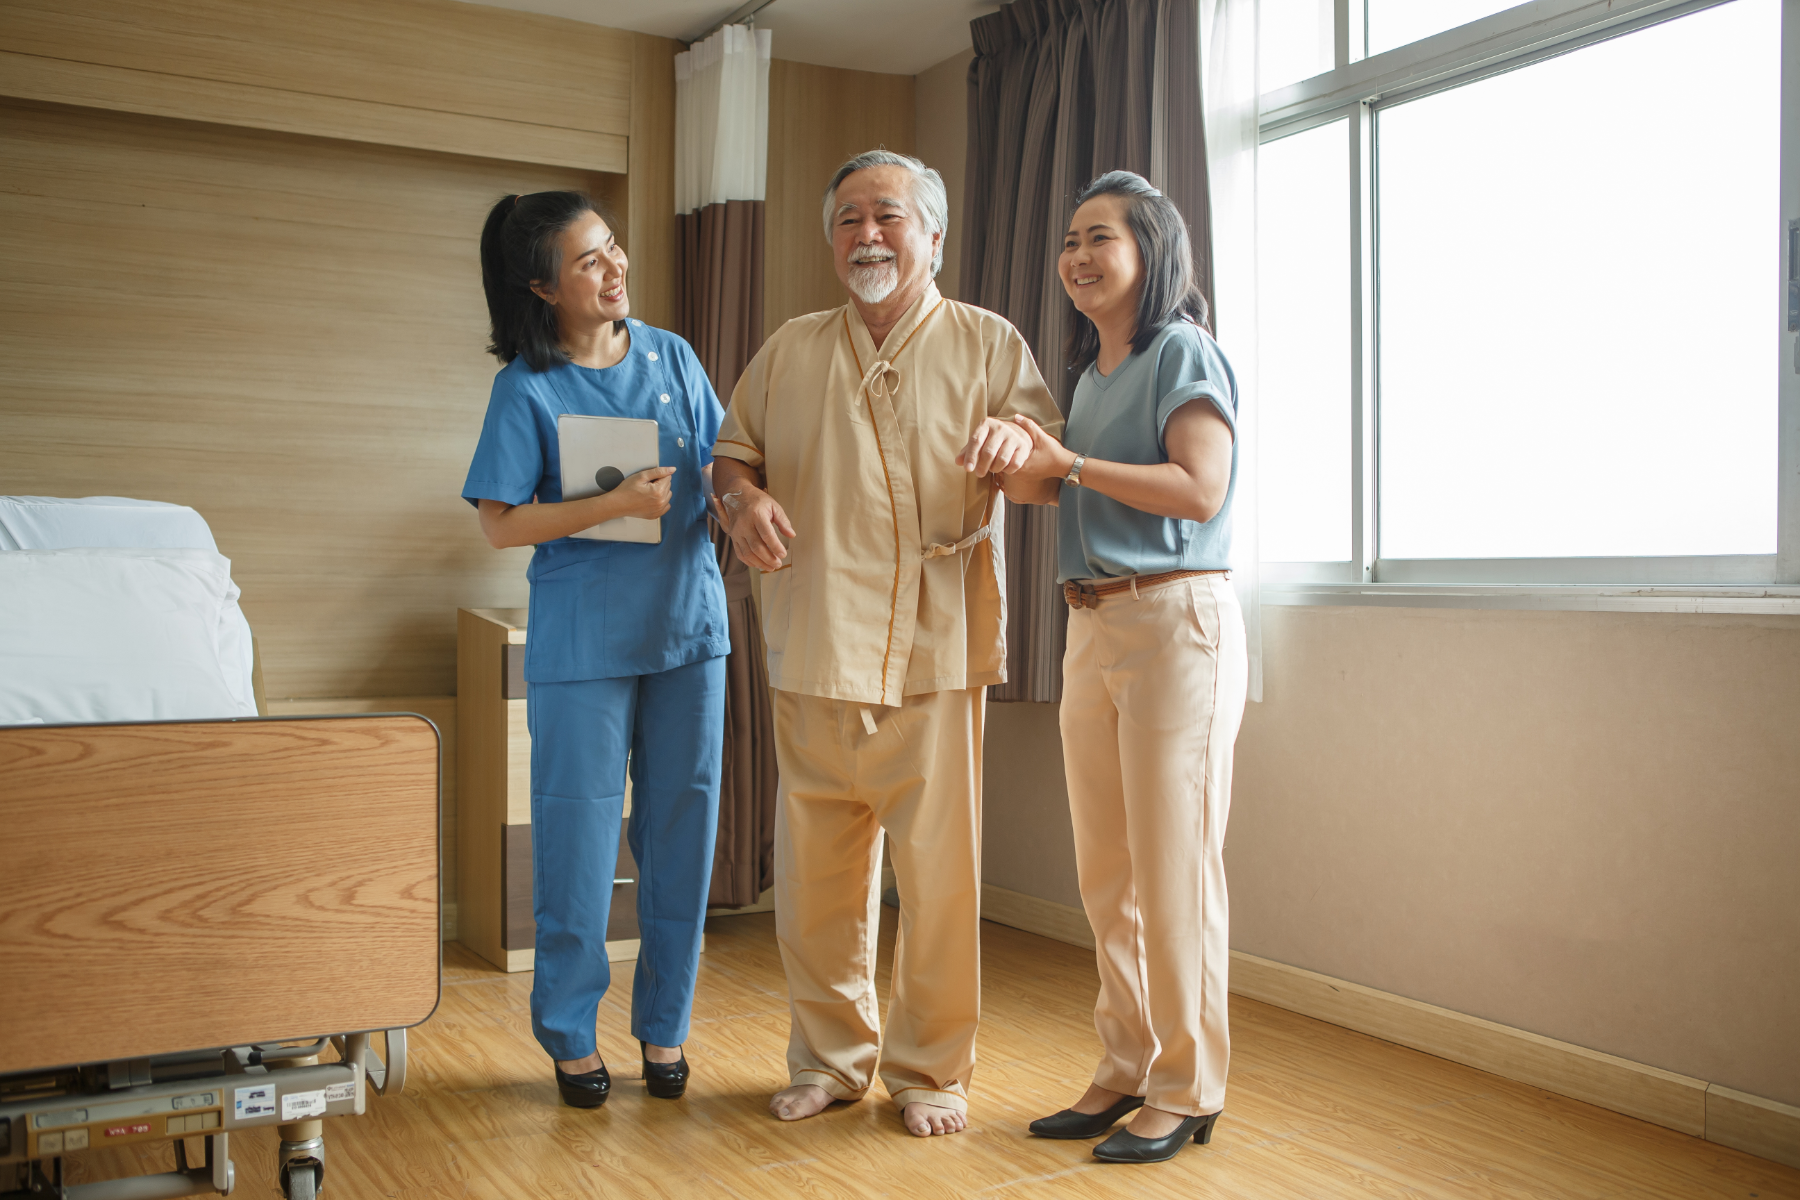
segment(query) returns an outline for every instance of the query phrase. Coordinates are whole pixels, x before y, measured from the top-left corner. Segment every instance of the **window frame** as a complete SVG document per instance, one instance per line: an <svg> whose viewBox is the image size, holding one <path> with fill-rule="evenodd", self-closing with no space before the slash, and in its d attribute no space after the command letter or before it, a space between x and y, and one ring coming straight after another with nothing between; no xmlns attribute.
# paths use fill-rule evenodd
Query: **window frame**
<svg viewBox="0 0 1800 1200"><path fill-rule="evenodd" d="M1351 559L1343 562L1261 563L1264 599L1277 604L1438 603L1482 607L1646 608L1661 611L1800 612L1800 375L1800 333L1790 315L1779 337L1777 552L1765 555L1482 559L1392 559L1379 556L1377 516L1378 311L1376 301L1375 210L1379 202L1374 120L1381 109L1513 70L1731 0L1537 0L1366 58L1366 0L1334 0L1335 67L1320 75L1262 94L1259 107L1259 145L1344 118L1350 143L1351 361ZM1800 0L1780 0L1782 44L1780 198L1783 225L1800 238ZM1789 288L1786 253L1773 299L1780 305Z"/></svg>

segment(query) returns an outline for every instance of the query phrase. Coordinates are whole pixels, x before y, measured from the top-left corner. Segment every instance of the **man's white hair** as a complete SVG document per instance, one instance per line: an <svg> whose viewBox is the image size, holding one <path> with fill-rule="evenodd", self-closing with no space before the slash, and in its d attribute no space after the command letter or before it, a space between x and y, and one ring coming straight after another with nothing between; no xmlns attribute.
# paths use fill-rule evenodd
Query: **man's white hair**
<svg viewBox="0 0 1800 1200"><path fill-rule="evenodd" d="M823 196L823 221L826 240L832 242L838 207L836 193L841 182L853 172L877 166L905 167L910 173L912 181L912 201L928 224L929 231L940 234L932 263L932 276L936 276L942 268L944 243L947 239L948 211L947 192L941 175L916 158L883 149L875 149L856 155L841 165L832 178Z"/></svg>

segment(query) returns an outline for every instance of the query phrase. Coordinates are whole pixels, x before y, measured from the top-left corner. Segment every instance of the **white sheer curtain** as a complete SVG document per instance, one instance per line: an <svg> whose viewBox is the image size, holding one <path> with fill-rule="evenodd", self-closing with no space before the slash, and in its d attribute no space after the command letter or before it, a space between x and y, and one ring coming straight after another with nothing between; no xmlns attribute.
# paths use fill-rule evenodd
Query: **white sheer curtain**
<svg viewBox="0 0 1800 1200"><path fill-rule="evenodd" d="M1240 400L1238 428L1238 477L1233 516L1233 577L1244 613L1249 655L1249 699L1259 702L1264 694L1260 578L1258 431L1259 420L1256 251L1258 111L1258 0L1201 0L1202 87L1210 198L1216 335L1234 367Z"/></svg>
<svg viewBox="0 0 1800 1200"><path fill-rule="evenodd" d="M690 213L711 204L737 200L764 200L766 187L771 31L730 24L676 57L676 212Z"/></svg>

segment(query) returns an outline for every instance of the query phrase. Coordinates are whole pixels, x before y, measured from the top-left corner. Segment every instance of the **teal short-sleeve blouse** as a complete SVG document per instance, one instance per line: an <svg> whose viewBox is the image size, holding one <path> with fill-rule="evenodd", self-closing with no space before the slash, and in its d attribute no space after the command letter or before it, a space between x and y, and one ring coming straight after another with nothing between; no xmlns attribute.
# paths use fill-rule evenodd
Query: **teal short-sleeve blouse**
<svg viewBox="0 0 1800 1200"><path fill-rule="evenodd" d="M1231 567L1231 518L1238 475L1238 402L1234 375L1220 347L1203 329L1183 320L1164 327L1145 350L1131 354L1107 376L1091 364L1077 383L1063 441L1075 453L1113 462L1148 465L1169 461L1162 436L1169 416L1189 401L1203 400L1214 405L1233 432L1231 475L1226 498L1218 513L1207 523L1155 516L1085 488L1062 484L1058 518L1058 580L1110 578L1182 570L1219 570Z"/></svg>

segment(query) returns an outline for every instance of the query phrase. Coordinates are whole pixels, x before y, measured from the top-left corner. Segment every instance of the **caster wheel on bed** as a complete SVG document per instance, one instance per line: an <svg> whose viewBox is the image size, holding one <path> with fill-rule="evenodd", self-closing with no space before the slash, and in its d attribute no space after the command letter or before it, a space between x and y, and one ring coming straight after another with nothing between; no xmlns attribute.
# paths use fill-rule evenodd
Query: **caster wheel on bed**
<svg viewBox="0 0 1800 1200"><path fill-rule="evenodd" d="M296 1164L284 1177L284 1193L288 1200L315 1200L319 1190L321 1168Z"/></svg>
<svg viewBox="0 0 1800 1200"><path fill-rule="evenodd" d="M325 1148L322 1135L296 1141L283 1140L279 1148L280 1168L280 1184L283 1195L290 1200L313 1200L323 1189Z"/></svg>

